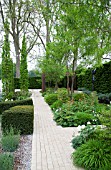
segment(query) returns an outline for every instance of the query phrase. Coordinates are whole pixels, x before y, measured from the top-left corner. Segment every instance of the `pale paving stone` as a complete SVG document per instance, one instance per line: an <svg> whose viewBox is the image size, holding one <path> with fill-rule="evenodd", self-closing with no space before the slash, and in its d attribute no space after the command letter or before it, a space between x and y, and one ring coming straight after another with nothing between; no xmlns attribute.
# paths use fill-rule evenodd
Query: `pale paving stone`
<svg viewBox="0 0 111 170"><path fill-rule="evenodd" d="M34 130L33 134L32 151L32 163L31 170L83 170L79 168L72 165L71 155L74 150L73 149L71 146L71 144L72 136L78 134L77 128L62 128L61 126L57 126L55 122L53 120L53 115L51 110L47 103L44 100L39 91L40 90L32 90L32 96L34 107Z"/></svg>

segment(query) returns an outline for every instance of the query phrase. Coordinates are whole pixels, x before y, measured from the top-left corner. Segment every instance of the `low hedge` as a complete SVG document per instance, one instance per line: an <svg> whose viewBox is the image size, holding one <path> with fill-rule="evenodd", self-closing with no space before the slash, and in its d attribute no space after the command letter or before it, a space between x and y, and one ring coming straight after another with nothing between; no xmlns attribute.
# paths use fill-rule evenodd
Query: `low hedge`
<svg viewBox="0 0 111 170"><path fill-rule="evenodd" d="M42 85L42 81L41 77L29 77L28 80L29 83L28 88L31 89L41 89ZM14 88L16 89L20 89L20 79L18 78L14 78Z"/></svg>
<svg viewBox="0 0 111 170"><path fill-rule="evenodd" d="M7 129L10 129L8 128L12 127L15 129L13 130L20 131L20 134L24 134L24 135L28 134L32 134L33 132L33 121L34 115L33 106L30 105L26 106L28 105L25 105L21 106L17 106L13 107L8 110L4 111L2 114L2 118L1 122L3 133L5 133Z"/></svg>
<svg viewBox="0 0 111 170"><path fill-rule="evenodd" d="M7 110L11 107L21 105L33 105L33 102L31 98L22 100L17 101L19 100L15 101L10 101L0 102L0 113L1 115L3 111Z"/></svg>

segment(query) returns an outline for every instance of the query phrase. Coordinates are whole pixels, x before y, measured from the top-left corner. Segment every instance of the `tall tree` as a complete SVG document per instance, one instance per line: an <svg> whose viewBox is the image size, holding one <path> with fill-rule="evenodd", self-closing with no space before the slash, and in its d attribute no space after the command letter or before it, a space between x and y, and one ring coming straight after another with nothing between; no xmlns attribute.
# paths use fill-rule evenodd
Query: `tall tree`
<svg viewBox="0 0 111 170"><path fill-rule="evenodd" d="M3 46L2 59L2 81L3 87L2 87L3 89L2 90L4 94L4 99L11 99L13 96L14 91L13 76L13 63L11 58L10 57L10 50L9 35L9 24L7 19L6 22L4 24L5 31L4 42Z"/></svg>
<svg viewBox="0 0 111 170"><path fill-rule="evenodd" d="M72 93L73 91L73 85L74 81L75 71L77 67L77 61L81 59L85 64L90 65L90 63L94 65L98 65L101 64L103 56L108 53L109 53L111 49L110 42L111 41L110 36L107 34L110 33L110 28L109 22L110 14L108 10L110 6L106 6L108 5L102 1L96 1L96 2L92 0L86 1L80 0L79 2L78 0L72 1L68 0L64 1L60 0L62 1L58 1L58 9L57 13L58 15L58 19L56 23L55 22L56 41L61 42L61 47L60 53L64 53L63 56L66 57L66 60L71 59L70 62L72 62ZM62 47L66 47L65 50ZM57 45L56 48L58 48ZM54 41L55 43L55 38ZM64 44L63 42L64 39Z"/></svg>
<svg viewBox="0 0 111 170"><path fill-rule="evenodd" d="M20 87L21 91L28 92L28 76L27 61L27 53L26 40L25 35L24 35L22 43L21 57L20 70Z"/></svg>
<svg viewBox="0 0 111 170"><path fill-rule="evenodd" d="M38 20L38 34L39 32L39 26L40 28L39 20L36 18L38 17L35 12L34 9L34 8L30 0L25 0L27 1L21 0L6 0L2 1L2 0L0 2L0 11L2 18L3 26L4 24L5 19L6 15L9 19L10 21L10 27L9 32L13 39L14 49L15 47L16 65L16 77L20 78L20 58L21 44L20 46L21 37L22 37L24 33L24 31L27 36L27 38L29 42L27 49L27 52L30 53L30 52L33 48L36 43L37 45L37 41L38 37L33 30L33 26L31 24L32 21L33 23ZM31 31L31 35L30 33Z"/></svg>

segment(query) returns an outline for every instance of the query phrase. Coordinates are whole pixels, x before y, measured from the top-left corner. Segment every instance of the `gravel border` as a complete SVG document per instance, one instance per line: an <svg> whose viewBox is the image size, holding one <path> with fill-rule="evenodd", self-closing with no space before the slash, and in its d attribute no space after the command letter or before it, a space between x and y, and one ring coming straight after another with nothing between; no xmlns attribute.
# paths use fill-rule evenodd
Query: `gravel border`
<svg viewBox="0 0 111 170"><path fill-rule="evenodd" d="M18 149L14 152L14 170L31 170L31 166L32 150L32 135L24 135L26 136L21 136L19 145Z"/></svg>

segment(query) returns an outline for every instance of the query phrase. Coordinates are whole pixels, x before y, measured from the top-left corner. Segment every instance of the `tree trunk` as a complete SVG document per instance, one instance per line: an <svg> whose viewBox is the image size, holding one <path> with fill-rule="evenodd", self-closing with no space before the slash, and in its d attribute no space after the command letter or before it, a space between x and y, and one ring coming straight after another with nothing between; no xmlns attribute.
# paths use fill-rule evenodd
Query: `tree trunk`
<svg viewBox="0 0 111 170"><path fill-rule="evenodd" d="M67 78L67 86L68 96L69 94L70 89L69 84L69 75L68 64L67 64L66 68L67 66L67 76L66 74Z"/></svg>
<svg viewBox="0 0 111 170"><path fill-rule="evenodd" d="M16 56L16 78L20 78L20 51L19 42L19 38L16 34L16 32L13 37L15 50Z"/></svg>
<svg viewBox="0 0 111 170"><path fill-rule="evenodd" d="M56 82L55 86L55 90L59 89L58 88L58 83Z"/></svg>
<svg viewBox="0 0 111 170"><path fill-rule="evenodd" d="M77 68L77 61L78 49L76 49L74 53L74 56L72 70L72 78L71 91L71 97L74 91L74 85L75 81L74 83L75 76L75 72Z"/></svg>

